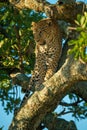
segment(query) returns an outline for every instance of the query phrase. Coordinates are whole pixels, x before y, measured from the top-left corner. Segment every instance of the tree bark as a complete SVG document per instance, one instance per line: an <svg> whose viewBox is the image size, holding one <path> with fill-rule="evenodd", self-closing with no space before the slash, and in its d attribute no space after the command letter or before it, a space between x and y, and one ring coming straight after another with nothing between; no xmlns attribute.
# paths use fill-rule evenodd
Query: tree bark
<svg viewBox="0 0 87 130"><path fill-rule="evenodd" d="M73 85L72 86L72 87L68 93L74 93L83 99L87 102L87 81L79 81ZM19 72L20 73L14 73L10 74L11 77L14 85L16 85L16 84L21 86L24 93L25 91L28 87L29 82L30 78L29 78L25 75ZM68 42L67 40L63 47L62 52L62 54L59 62L58 69L59 70L63 64L64 64L67 57L67 52L69 48L68 44L66 43Z"/></svg>
<svg viewBox="0 0 87 130"><path fill-rule="evenodd" d="M84 80L83 81L87 80L87 65L82 63L81 61L75 61L73 56L69 56L64 64L57 73L55 73L53 77L48 80L40 86L40 90L35 92L27 101L21 108L17 114L14 118L10 127L9 126L9 130L16 130L22 127L22 129L24 128L26 130L31 130L32 127L32 130L36 130L40 123L46 115L49 112L53 111L60 102L62 98L66 95L69 90L71 89L72 85L80 80Z"/></svg>
<svg viewBox="0 0 87 130"><path fill-rule="evenodd" d="M65 4L60 5L56 4L52 5L48 2L45 0L19 0L18 2L15 0L10 0L11 3L16 6L16 7L21 9L22 8L27 8L32 9L38 12L43 12L49 17L59 20L64 20L71 23L74 23L74 21L77 17L77 14L83 14L85 10L86 11L87 11L87 7L85 3L81 2L76 2L73 4L71 3L70 5L70 2L68 2ZM70 0L66 0L68 1Z"/></svg>

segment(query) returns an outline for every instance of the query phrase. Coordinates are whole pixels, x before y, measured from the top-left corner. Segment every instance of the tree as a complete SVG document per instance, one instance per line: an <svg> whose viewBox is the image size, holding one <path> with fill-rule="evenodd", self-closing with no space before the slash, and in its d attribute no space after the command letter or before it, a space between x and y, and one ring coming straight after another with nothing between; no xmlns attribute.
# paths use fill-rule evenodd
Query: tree
<svg viewBox="0 0 87 130"><path fill-rule="evenodd" d="M32 56L34 57L34 44L33 48L32 45L34 42L32 34L30 27L29 21L37 21L41 19L43 15L39 15L33 11L26 9L22 8L27 8L32 9L39 12L43 12L49 17L57 21L61 28L62 34L62 39L65 43L62 49L62 55L60 59L57 72L48 80L41 85L39 91L34 91L32 95L30 95L25 103L19 108L14 116L12 123L9 128L9 130L14 130L19 129L30 130L43 129L43 127L47 127L50 130L68 129L73 130L77 129L73 121L68 122L63 119L58 118L58 116L71 112L77 119L81 118L85 118L87 115L86 100L87 102L87 52L86 54L87 42L86 37L87 29L87 9L86 5L82 2L78 3L73 0L59 0L59 2L52 6L49 2L40 0L20 0L18 1L14 0L10 0L11 3L9 7L4 5L6 7L1 10L5 15L2 17L1 26L1 39L0 37L1 43L1 57L1 71L3 75L6 74L2 81L2 87L4 83L9 84L8 79L12 78L14 84L22 85L23 91L28 86L29 82L29 78L25 76L26 71L28 73L33 69ZM54 113L55 108L60 105L68 107L68 111L64 108L60 113ZM69 104L61 100L68 94L71 99L74 99L74 102ZM12 11L11 17L9 18L9 11L5 13L6 8ZM35 15L36 19L32 19L32 15ZM11 21L9 27L7 21ZM13 16L13 12L16 18L15 20ZM6 52L4 50L5 48L8 49ZM24 18L28 19L23 21ZM33 52L30 52L32 48ZM29 13L31 15L28 17ZM67 31L69 33L66 33L66 29ZM13 30L10 28L13 27ZM10 74L10 77L7 75ZM16 6L16 8L13 7ZM15 74L12 73L15 72ZM68 45L69 42L69 47Z"/></svg>

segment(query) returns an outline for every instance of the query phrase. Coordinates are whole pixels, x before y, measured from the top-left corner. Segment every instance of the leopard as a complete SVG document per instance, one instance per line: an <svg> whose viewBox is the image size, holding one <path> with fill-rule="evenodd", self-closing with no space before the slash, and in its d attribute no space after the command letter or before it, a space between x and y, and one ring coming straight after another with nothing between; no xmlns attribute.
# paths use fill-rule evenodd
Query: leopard
<svg viewBox="0 0 87 130"><path fill-rule="evenodd" d="M34 39L36 43L35 52L35 60L36 58L35 63L34 70L33 70L31 78L29 82L28 88L25 94L24 100L25 98L26 100L29 94L29 92L28 90L32 90L33 92L35 91L39 91L40 87L41 84L52 77L57 70L58 64L62 51L62 35L61 31L60 26L59 26L57 21L51 18L46 18L44 19L43 19L36 23L37 22L32 22L32 28L31 28L33 31Z"/></svg>

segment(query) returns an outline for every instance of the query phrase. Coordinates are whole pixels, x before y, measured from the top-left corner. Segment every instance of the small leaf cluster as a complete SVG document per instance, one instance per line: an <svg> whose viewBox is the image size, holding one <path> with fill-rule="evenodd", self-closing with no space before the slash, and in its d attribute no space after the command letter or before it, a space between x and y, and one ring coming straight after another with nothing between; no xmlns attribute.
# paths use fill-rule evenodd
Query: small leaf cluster
<svg viewBox="0 0 87 130"><path fill-rule="evenodd" d="M79 119L83 119L87 118L87 107L85 101L84 101L81 99L79 100L82 100L81 102L76 104L77 105L73 105L73 106L68 108L68 110L72 111L72 116L75 117L79 122Z"/></svg>
<svg viewBox="0 0 87 130"><path fill-rule="evenodd" d="M1 90L0 88L0 101L3 107L5 112L8 114L11 112L13 112L14 109L15 111L16 106L18 106L21 100L20 98L19 91L18 89L20 88L13 86L15 87L10 87L7 89L4 88L4 86Z"/></svg>
<svg viewBox="0 0 87 130"><path fill-rule="evenodd" d="M76 30L79 34L78 38L70 41L69 44L71 47L72 45L72 49L69 50L69 54L72 54L73 52L75 59L79 59L79 58L83 60L85 62L87 62L87 12L84 12L84 15L79 15L78 13L77 20L75 20L75 22L77 25Z"/></svg>
<svg viewBox="0 0 87 130"><path fill-rule="evenodd" d="M63 102L65 100L64 104L65 102L65 106L63 106L64 108L64 114L68 114L69 113L79 121L80 119L84 119L87 118L87 103L81 98L77 95L73 94L75 93L71 93L67 96L69 96L70 102L70 104L68 100L67 102L64 98Z"/></svg>
<svg viewBox="0 0 87 130"><path fill-rule="evenodd" d="M0 35L0 61L2 66L12 68L24 69L25 72L30 71L33 69L34 59L34 51L30 52L30 47L31 45L34 50L35 43L33 37L32 31L31 29L31 25L32 21L37 21L41 19L43 17L42 14L39 14L33 11L28 9L18 10L14 8L14 7L10 5L2 4L0 2L0 26L1 30Z"/></svg>

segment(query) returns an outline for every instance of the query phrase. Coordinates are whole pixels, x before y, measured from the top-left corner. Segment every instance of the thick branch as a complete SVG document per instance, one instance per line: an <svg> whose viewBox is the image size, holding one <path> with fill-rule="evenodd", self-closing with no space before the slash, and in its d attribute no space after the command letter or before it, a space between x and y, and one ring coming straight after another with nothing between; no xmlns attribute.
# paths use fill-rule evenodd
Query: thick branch
<svg viewBox="0 0 87 130"><path fill-rule="evenodd" d="M26 90L28 86L29 82L30 77L29 79L26 75L19 72L15 73L11 73L10 76L12 79L12 83L16 85L16 84L21 86L22 88L22 90Z"/></svg>
<svg viewBox="0 0 87 130"><path fill-rule="evenodd" d="M72 87L68 93L71 93L69 92L74 93L79 96L87 102L87 81L79 81L79 82L74 84L73 86L72 84ZM10 75L12 79L14 85L15 84L16 84L21 86L23 91L27 91L25 90L27 89L29 84L29 79L31 78L29 78L25 75L21 73L13 73L11 74ZM67 42L65 43L67 44L64 44L62 52L62 56L61 56L59 64L58 69L63 65L67 57L67 51L69 48Z"/></svg>
<svg viewBox="0 0 87 130"><path fill-rule="evenodd" d="M79 81L79 82L74 84L70 90L68 93L69 93L69 92L74 93L83 99L87 102L87 81ZM29 82L30 78L29 79L26 75L19 73L15 73L17 74L12 74L10 75L12 79L14 85L15 84L20 85L21 86L23 91L25 91L28 87Z"/></svg>
<svg viewBox="0 0 87 130"><path fill-rule="evenodd" d="M81 14L85 11L87 11L87 7L86 6L83 2L71 4L69 3L68 5L67 3L65 4L59 5L61 4L57 5L58 4L52 5L44 0L45 1L41 0L19 0L18 2L14 2L17 0L10 0L10 2L14 4L17 8L24 8L22 7L32 9L38 12L42 12L47 13L45 14L49 17L51 17L58 20L64 20L68 22L73 23L76 18L77 18L77 14Z"/></svg>
<svg viewBox="0 0 87 130"><path fill-rule="evenodd" d="M65 63L57 73L51 78L42 85L41 85L40 89L41 89L40 91L36 91L27 101L20 110L15 117L14 116L13 122L9 128L9 130L17 130L17 129L22 127L23 128L26 130L28 127L28 130L36 130L36 129L47 113L54 110L57 105L58 105L61 100L66 94L74 83L80 80L87 80L87 65L82 63L79 61L74 61L73 57L68 57L70 58L67 58Z"/></svg>
<svg viewBox="0 0 87 130"><path fill-rule="evenodd" d="M44 6L49 5L51 4L48 2L45 1L47 0L17 0L19 1L13 0L9 0L10 2L18 8L22 9L23 8L27 8L32 9L38 12L44 12Z"/></svg>

